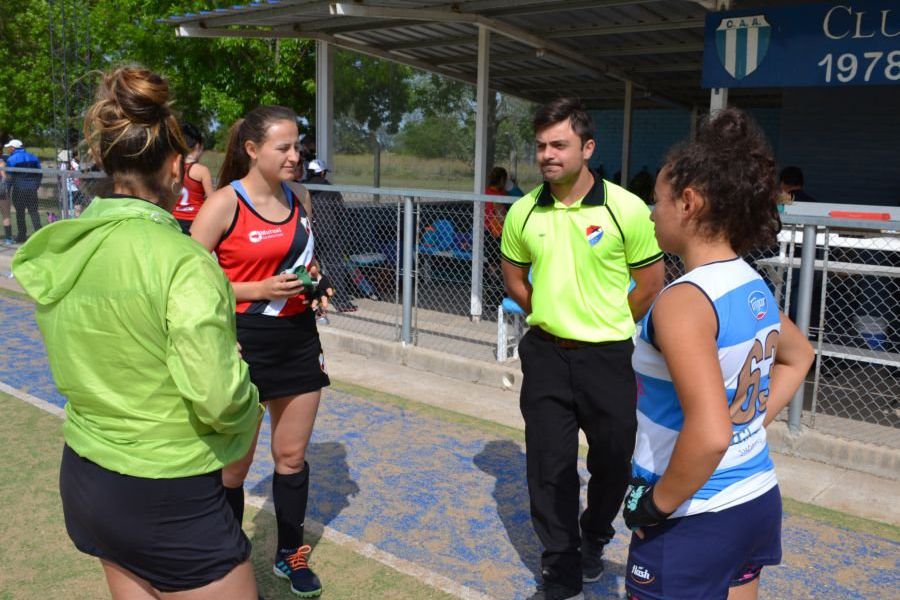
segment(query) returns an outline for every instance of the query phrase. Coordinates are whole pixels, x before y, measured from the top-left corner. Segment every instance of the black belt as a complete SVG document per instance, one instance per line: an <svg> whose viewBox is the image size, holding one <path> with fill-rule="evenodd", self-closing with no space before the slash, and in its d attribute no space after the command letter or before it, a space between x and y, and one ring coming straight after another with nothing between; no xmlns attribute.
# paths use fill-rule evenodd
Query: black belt
<svg viewBox="0 0 900 600"><path fill-rule="evenodd" d="M621 340L610 341L592 342L583 341L564 338L557 336L546 331L537 326L531 326L529 330L542 339L549 341L562 348L567 349L575 349L589 347L603 346L620 342Z"/></svg>

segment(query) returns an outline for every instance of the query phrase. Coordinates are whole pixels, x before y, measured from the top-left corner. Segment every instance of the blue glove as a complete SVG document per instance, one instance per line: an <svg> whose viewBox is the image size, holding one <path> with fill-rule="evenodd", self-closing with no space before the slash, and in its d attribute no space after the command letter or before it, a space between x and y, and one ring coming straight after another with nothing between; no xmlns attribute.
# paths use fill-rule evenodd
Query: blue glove
<svg viewBox="0 0 900 600"><path fill-rule="evenodd" d="M626 525L633 531L646 527L654 526L666 520L673 513L664 513L653 502L652 494L653 486L641 478L634 478L630 483L626 494L623 515Z"/></svg>

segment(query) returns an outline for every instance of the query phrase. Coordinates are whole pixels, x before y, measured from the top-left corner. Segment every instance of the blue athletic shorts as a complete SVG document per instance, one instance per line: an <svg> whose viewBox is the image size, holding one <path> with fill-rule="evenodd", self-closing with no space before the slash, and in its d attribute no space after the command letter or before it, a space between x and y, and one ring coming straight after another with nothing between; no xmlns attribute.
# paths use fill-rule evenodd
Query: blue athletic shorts
<svg viewBox="0 0 900 600"><path fill-rule="evenodd" d="M782 513L780 489L776 486L760 497L730 509L668 520L659 526L645 528L643 540L632 534L626 570L626 588L633 600L726 600L730 587L749 583L758 577L762 566L779 564L781 560L781 525Z"/></svg>

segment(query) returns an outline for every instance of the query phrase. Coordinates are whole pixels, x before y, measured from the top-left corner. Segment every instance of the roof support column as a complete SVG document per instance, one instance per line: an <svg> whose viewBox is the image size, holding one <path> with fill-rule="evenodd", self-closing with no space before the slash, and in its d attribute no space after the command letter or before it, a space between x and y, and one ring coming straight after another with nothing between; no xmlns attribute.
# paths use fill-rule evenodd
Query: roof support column
<svg viewBox="0 0 900 600"><path fill-rule="evenodd" d="M333 83L334 61L334 49L328 42L316 41L316 120L315 124L316 134L316 145L317 157L325 161L327 168L333 172L334 141L333 134L333 101L334 87Z"/></svg>
<svg viewBox="0 0 900 600"><path fill-rule="evenodd" d="M476 102L477 103L476 116L474 175L474 193L483 194L486 186L487 171L488 127L489 110L487 104L489 100L490 30L479 24ZM473 206L472 243L471 303L470 312L473 321L480 321L483 309L482 300L483 285L484 237L484 202L475 202Z"/></svg>
<svg viewBox="0 0 900 600"><path fill-rule="evenodd" d="M728 106L728 88L711 88L710 107L710 114L713 115Z"/></svg>
<svg viewBox="0 0 900 600"><path fill-rule="evenodd" d="M623 129L622 152L620 185L627 188L630 165L630 158L632 131L633 86L632 80L626 80L625 85L625 92L623 114Z"/></svg>
<svg viewBox="0 0 900 600"><path fill-rule="evenodd" d="M710 115L713 115L728 106L728 88L711 88L710 107ZM725 11L730 9L731 4L731 0L716 0L715 5L715 11Z"/></svg>

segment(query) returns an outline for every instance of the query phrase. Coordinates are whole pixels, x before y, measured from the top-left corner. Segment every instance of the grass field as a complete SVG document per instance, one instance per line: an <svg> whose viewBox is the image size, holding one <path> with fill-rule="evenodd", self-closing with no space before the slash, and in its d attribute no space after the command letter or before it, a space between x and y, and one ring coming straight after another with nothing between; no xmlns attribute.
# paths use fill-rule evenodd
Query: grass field
<svg viewBox="0 0 900 600"><path fill-rule="evenodd" d="M0 600L26 600L60 598L71 600L90 600L109 597L99 562L75 550L65 531L58 491L58 471L62 447L61 422L59 418L7 395L0 393L0 450L4 459L0 462L0 534L4 543L0 546ZM325 587L323 599L362 600L378 597L406 600L448 600L452 597L327 540L313 538L308 541L315 547L312 562ZM252 558L262 594L269 600L294 598L285 583L271 575L271 550L274 546L275 524L273 514L247 506L244 527L254 546Z"/></svg>

